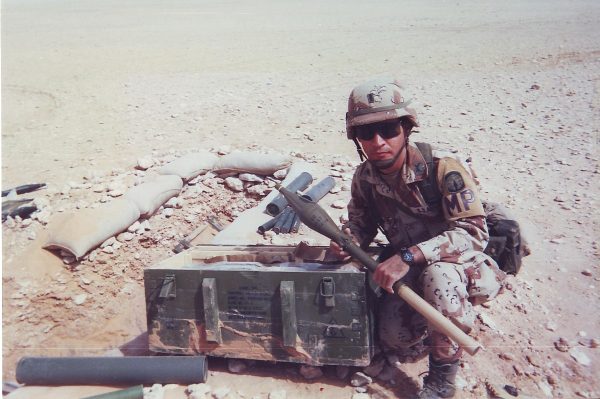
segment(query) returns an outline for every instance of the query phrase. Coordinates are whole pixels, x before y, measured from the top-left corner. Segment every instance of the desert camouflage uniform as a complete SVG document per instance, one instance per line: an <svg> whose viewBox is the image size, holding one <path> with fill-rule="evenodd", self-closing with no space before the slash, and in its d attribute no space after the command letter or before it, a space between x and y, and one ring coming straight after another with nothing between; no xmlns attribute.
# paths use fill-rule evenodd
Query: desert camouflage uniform
<svg viewBox="0 0 600 399"><path fill-rule="evenodd" d="M425 201L416 183L426 179L430 172L422 155L416 147L409 144L407 161L398 175L391 183L387 182L368 161L359 166L354 175L352 185L352 197L348 206L349 222L343 227L348 227L363 247L368 246L375 236L379 224L395 251L415 245L419 247L426 259L427 266L413 266L404 280L438 310L467 329L473 326L475 314L471 306L494 298L501 290L505 275L491 258L483 253L489 237L483 208L473 179L458 160L448 157L437 158L434 151L434 161L437 166L437 181L442 198L441 209L432 209ZM384 350L402 350L422 342L427 335L426 321L395 295L385 295L379 305L379 338ZM429 347L435 359L453 361L461 356L460 348L445 336L430 329Z"/></svg>

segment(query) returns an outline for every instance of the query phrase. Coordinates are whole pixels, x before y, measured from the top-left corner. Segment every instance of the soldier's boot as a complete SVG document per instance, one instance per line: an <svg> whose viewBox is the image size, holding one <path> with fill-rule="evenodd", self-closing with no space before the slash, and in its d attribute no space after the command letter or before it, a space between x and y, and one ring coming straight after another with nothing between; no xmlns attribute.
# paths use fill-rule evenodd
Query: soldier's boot
<svg viewBox="0 0 600 399"><path fill-rule="evenodd" d="M444 363L437 361L430 357L429 362L429 374L424 379L423 389L417 394L417 399L429 399L452 398L455 393L455 379L459 364L458 360L448 363Z"/></svg>

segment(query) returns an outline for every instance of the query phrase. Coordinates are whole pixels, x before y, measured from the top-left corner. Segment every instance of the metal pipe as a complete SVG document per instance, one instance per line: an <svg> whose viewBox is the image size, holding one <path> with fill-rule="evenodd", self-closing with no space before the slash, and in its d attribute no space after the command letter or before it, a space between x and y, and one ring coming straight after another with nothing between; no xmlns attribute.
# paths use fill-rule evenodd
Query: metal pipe
<svg viewBox="0 0 600 399"><path fill-rule="evenodd" d="M286 224L289 220L289 219L292 215L293 211L292 208L288 207L282 212L273 228L273 231L278 234L282 233L282 229Z"/></svg>
<svg viewBox="0 0 600 399"><path fill-rule="evenodd" d="M335 179L331 176L327 176L316 184L308 189L305 193L301 195L301 196L314 202L317 202L325 196L335 185Z"/></svg>
<svg viewBox="0 0 600 399"><path fill-rule="evenodd" d="M279 214L263 224L257 228L257 230L260 234L264 234L267 231L273 228L279 219L282 214Z"/></svg>
<svg viewBox="0 0 600 399"><path fill-rule="evenodd" d="M286 188L292 192L301 191L305 189L312 183L313 179L312 175L307 172L303 172L295 178ZM287 200L282 194L278 194L266 207L266 211L270 216L275 216L282 212L289 202Z"/></svg>
<svg viewBox="0 0 600 399"><path fill-rule="evenodd" d="M206 382L208 370L206 356L133 356L129 357L26 357L19 359L16 370L16 378L19 383L30 385L118 385L151 384L157 383L166 384L189 384Z"/></svg>
<svg viewBox="0 0 600 399"><path fill-rule="evenodd" d="M295 219L297 217L296 213L292 209L287 219L282 226L280 233L287 234L285 233L290 233Z"/></svg>

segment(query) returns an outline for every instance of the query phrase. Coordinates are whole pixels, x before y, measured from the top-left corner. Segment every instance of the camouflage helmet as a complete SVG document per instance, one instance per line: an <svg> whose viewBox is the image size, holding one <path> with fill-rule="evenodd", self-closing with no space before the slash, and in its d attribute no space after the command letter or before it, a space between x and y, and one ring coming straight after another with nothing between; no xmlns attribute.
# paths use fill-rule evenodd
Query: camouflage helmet
<svg viewBox="0 0 600 399"><path fill-rule="evenodd" d="M413 126L418 126L418 123L416 111L408 106L412 100L405 100L401 93L401 85L397 80L389 78L379 78L362 84L354 88L350 94L348 101L348 111L346 114L346 129L348 139L355 139L354 127L374 123L406 117L409 119Z"/></svg>

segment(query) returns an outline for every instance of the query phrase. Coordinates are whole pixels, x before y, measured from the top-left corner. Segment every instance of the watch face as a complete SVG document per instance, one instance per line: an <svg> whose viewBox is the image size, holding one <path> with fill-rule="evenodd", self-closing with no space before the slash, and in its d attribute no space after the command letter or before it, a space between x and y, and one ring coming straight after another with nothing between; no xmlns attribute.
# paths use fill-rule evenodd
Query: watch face
<svg viewBox="0 0 600 399"><path fill-rule="evenodd" d="M402 251L402 258L404 262L410 264L414 261L414 257L410 251L406 250L404 251Z"/></svg>

